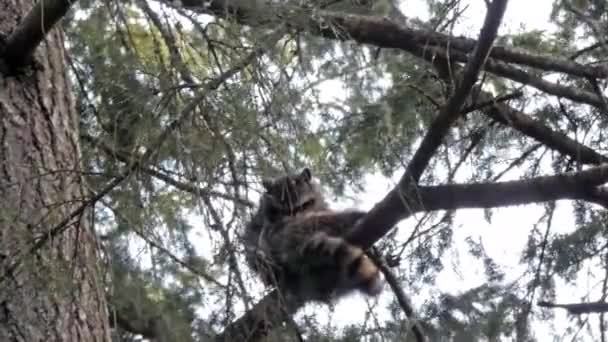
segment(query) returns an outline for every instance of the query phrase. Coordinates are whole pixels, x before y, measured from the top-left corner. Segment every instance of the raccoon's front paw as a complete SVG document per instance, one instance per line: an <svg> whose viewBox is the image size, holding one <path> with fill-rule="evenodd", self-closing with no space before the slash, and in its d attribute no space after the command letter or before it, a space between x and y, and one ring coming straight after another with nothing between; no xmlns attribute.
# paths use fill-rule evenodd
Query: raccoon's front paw
<svg viewBox="0 0 608 342"><path fill-rule="evenodd" d="M341 242L341 238L332 237L324 232L317 232L309 239L303 249L303 253L309 255L325 256L329 256L333 254L336 249L340 247Z"/></svg>

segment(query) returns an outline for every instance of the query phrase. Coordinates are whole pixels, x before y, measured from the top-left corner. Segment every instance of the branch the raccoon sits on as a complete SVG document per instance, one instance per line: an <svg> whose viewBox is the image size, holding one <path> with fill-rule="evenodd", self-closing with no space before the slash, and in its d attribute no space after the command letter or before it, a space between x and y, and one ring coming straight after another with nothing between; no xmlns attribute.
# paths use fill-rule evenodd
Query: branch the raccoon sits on
<svg viewBox="0 0 608 342"><path fill-rule="evenodd" d="M312 300L327 302L357 290L371 296L379 295L383 286L379 270L365 254L362 249L347 242L342 238L366 212L353 210L339 211L330 209L317 183L313 181L311 171L307 168L298 174L290 174L271 180L263 180L265 191L261 198L258 210L246 227L244 237L247 262L254 272L258 274L266 285L274 286L305 301Z"/></svg>

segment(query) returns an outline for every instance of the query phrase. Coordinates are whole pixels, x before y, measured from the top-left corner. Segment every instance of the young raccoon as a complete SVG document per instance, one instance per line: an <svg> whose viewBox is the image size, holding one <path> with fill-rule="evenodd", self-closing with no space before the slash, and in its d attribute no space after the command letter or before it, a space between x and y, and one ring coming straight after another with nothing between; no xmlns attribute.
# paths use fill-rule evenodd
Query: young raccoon
<svg viewBox="0 0 608 342"><path fill-rule="evenodd" d="M250 268L261 276L268 283L275 284L275 280L266 279L270 272L261 272L259 268L272 266L267 256L270 252L265 246L267 241L263 238L262 231L268 231L271 226L280 225L284 218L293 217L301 213L329 209L317 184L311 182L311 173L309 169L305 169L299 174L292 174L273 179L264 179L262 183L265 190L261 197L257 211L246 226L243 237L245 246L246 259Z"/></svg>
<svg viewBox="0 0 608 342"><path fill-rule="evenodd" d="M302 300L314 300L327 302L358 289L367 295L378 295L382 289L382 283L378 269L364 253L362 249L348 243L342 238L365 213L360 211L334 211L329 208L317 184L313 182L310 170L305 168L300 174L284 176L274 180L267 180L263 182L266 192L262 197L258 211L247 227L245 234L245 242L248 246L247 260L252 269L259 274L266 285L274 285Z"/></svg>

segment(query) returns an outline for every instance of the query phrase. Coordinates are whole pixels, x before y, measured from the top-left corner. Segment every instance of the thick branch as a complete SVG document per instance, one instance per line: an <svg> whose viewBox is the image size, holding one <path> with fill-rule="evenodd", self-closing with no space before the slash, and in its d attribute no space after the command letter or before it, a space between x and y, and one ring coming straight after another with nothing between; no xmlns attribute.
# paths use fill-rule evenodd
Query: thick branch
<svg viewBox="0 0 608 342"><path fill-rule="evenodd" d="M70 7L75 1L67 0L45 0L37 2L29 13L7 39L4 47L0 54L8 66L13 68L21 66L29 60L33 52L50 29L66 14Z"/></svg>
<svg viewBox="0 0 608 342"><path fill-rule="evenodd" d="M407 198L411 205L409 214L404 208L401 200L397 205L401 207L402 215L408 216L415 212L421 211L450 210L468 208L489 208L528 204L567 199L587 200L595 187L608 182L608 163L601 166L596 167L580 172L550 176L545 176L524 180L489 183L456 184L433 186L420 186L414 189Z"/></svg>
<svg viewBox="0 0 608 342"><path fill-rule="evenodd" d="M327 38L344 40L351 39L361 43L369 44L384 48L394 48L409 51L414 47L421 46L434 47L432 46L444 47L448 46L468 54L474 49L476 41L472 39L463 37L457 37L435 32L410 28L400 23L395 23L382 17L357 15L326 11L316 11L314 21L311 15L298 8L291 8L286 6L262 4L258 1L242 0L214 0L210 1L196 0L182 0L183 7L201 13L209 14L224 18L233 19L243 24L254 26L260 26L280 22L284 22L286 18L290 18L290 23L294 28L323 36ZM559 72L575 76L587 78L608 78L608 68L602 65L594 66L586 66L567 59L562 59L547 55L539 55L515 49L503 47L494 47L490 53L490 57L508 63L514 63L548 71ZM319 28L320 24L327 24L324 29ZM296 13L301 18L293 18ZM163 0L171 4L171 0Z"/></svg>
<svg viewBox="0 0 608 342"><path fill-rule="evenodd" d="M408 191L402 192L398 186L393 190L367 214L366 218L372 217L372 221L367 221L368 226L363 225L363 219L354 229L348 240L368 248L386 233L385 227L392 227L400 220L420 211L443 210L451 210L463 208L487 208L526 204L564 199L587 199L589 194L595 187L608 182L608 164L597 167L580 172L541 177L525 180L494 183L460 184L415 187ZM277 308L286 307L286 313L293 314L299 306L295 303L280 303L278 293L275 289L252 309L228 326L222 334L217 337L217 341L230 341L235 336L241 337L243 341L254 341L253 335L260 337L265 333L259 329L267 330L281 323L285 316L277 312Z"/></svg>
<svg viewBox="0 0 608 342"><path fill-rule="evenodd" d="M301 305L293 300L285 298L277 290L273 290L255 305L253 309L249 310L245 314L225 328L223 332L215 337L215 342L221 342L244 341L254 341L259 340L265 336L270 330L282 322L287 316L295 313Z"/></svg>
<svg viewBox="0 0 608 342"><path fill-rule="evenodd" d="M526 180L492 183L457 184L453 185L429 186L414 186L406 179L402 178L397 186L389 192L387 196L373 207L368 213L356 226L348 238L349 242L368 248L370 247L398 222L416 212L435 210L450 210L462 208L487 208L526 204L564 199L577 199L588 200L595 187L608 182L608 163L604 165L583 171L535 178Z"/></svg>
<svg viewBox="0 0 608 342"><path fill-rule="evenodd" d="M505 104L497 103L492 106L486 107L482 110L489 117L501 123L511 127L532 138L548 147L568 156L581 163L586 164L593 164L597 165L608 162L608 157L597 152L589 147L582 144L562 133L553 130L537 120L532 119L529 115L513 109ZM479 101L485 101L492 98L490 94L486 92L480 92Z"/></svg>
<svg viewBox="0 0 608 342"><path fill-rule="evenodd" d="M580 303L562 304L558 304L547 302L541 301L536 304L539 306L549 308L563 308L567 310L570 314L577 315L591 313L603 313L608 312L608 303L602 301L596 302Z"/></svg>
<svg viewBox="0 0 608 342"><path fill-rule="evenodd" d="M522 69L489 58L485 66L484 70L495 75L518 82L524 85L528 85L548 94L568 99L575 102L585 103L600 109L603 109L603 100L594 93L580 89L566 86L544 80L542 77L536 76ZM466 62L469 58L466 53L456 50L451 45L449 50L442 47L436 47L430 48L420 45L407 51L419 57L431 62L444 61L448 60L459 62ZM439 55L440 59L436 58Z"/></svg>
<svg viewBox="0 0 608 342"><path fill-rule="evenodd" d="M462 108L468 97L481 69L486 61L504 14L507 2L506 0L494 0L490 6L486 15L479 39L479 43L474 51L473 56L466 65L462 77L462 79L457 88L431 125L420 146L414 155L401 181L402 182L406 180L417 183L431 158L435 153L453 122L458 118Z"/></svg>

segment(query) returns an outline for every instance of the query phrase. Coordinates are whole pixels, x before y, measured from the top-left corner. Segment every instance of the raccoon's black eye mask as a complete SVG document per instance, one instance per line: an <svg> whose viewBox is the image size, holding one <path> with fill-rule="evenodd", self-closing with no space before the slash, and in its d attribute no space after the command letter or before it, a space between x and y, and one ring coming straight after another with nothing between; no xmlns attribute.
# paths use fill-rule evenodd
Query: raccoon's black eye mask
<svg viewBox="0 0 608 342"><path fill-rule="evenodd" d="M310 183L312 176L311 172L308 168L304 168L300 174L290 179L288 179L289 185L283 184L278 184L270 180L264 180L263 183L267 194L275 199L282 196L277 196L277 193L282 192L278 188L283 188L286 186L300 186L304 183L310 187L313 187ZM307 201L296 206L283 206L279 208L275 207L269 208L270 214L275 214L290 215L299 211L305 210L315 205L315 200L314 196ZM287 201L281 201L283 204Z"/></svg>
<svg viewBox="0 0 608 342"><path fill-rule="evenodd" d="M316 198L312 198L307 201L296 206L291 206L273 207L269 208L271 214L275 214L290 215L297 212L309 209L310 208L315 205Z"/></svg>
<svg viewBox="0 0 608 342"><path fill-rule="evenodd" d="M306 201L296 206L292 206L287 203L283 202L278 206L272 206L268 208L271 215L279 215L283 216L288 215L292 215L298 212L302 211L307 210L312 207L316 204L316 198L313 197Z"/></svg>
<svg viewBox="0 0 608 342"><path fill-rule="evenodd" d="M316 199L312 198L307 201L297 206L289 208L282 209L283 212L287 214L292 213L294 213L300 211L305 210L311 207L315 204L315 200Z"/></svg>

